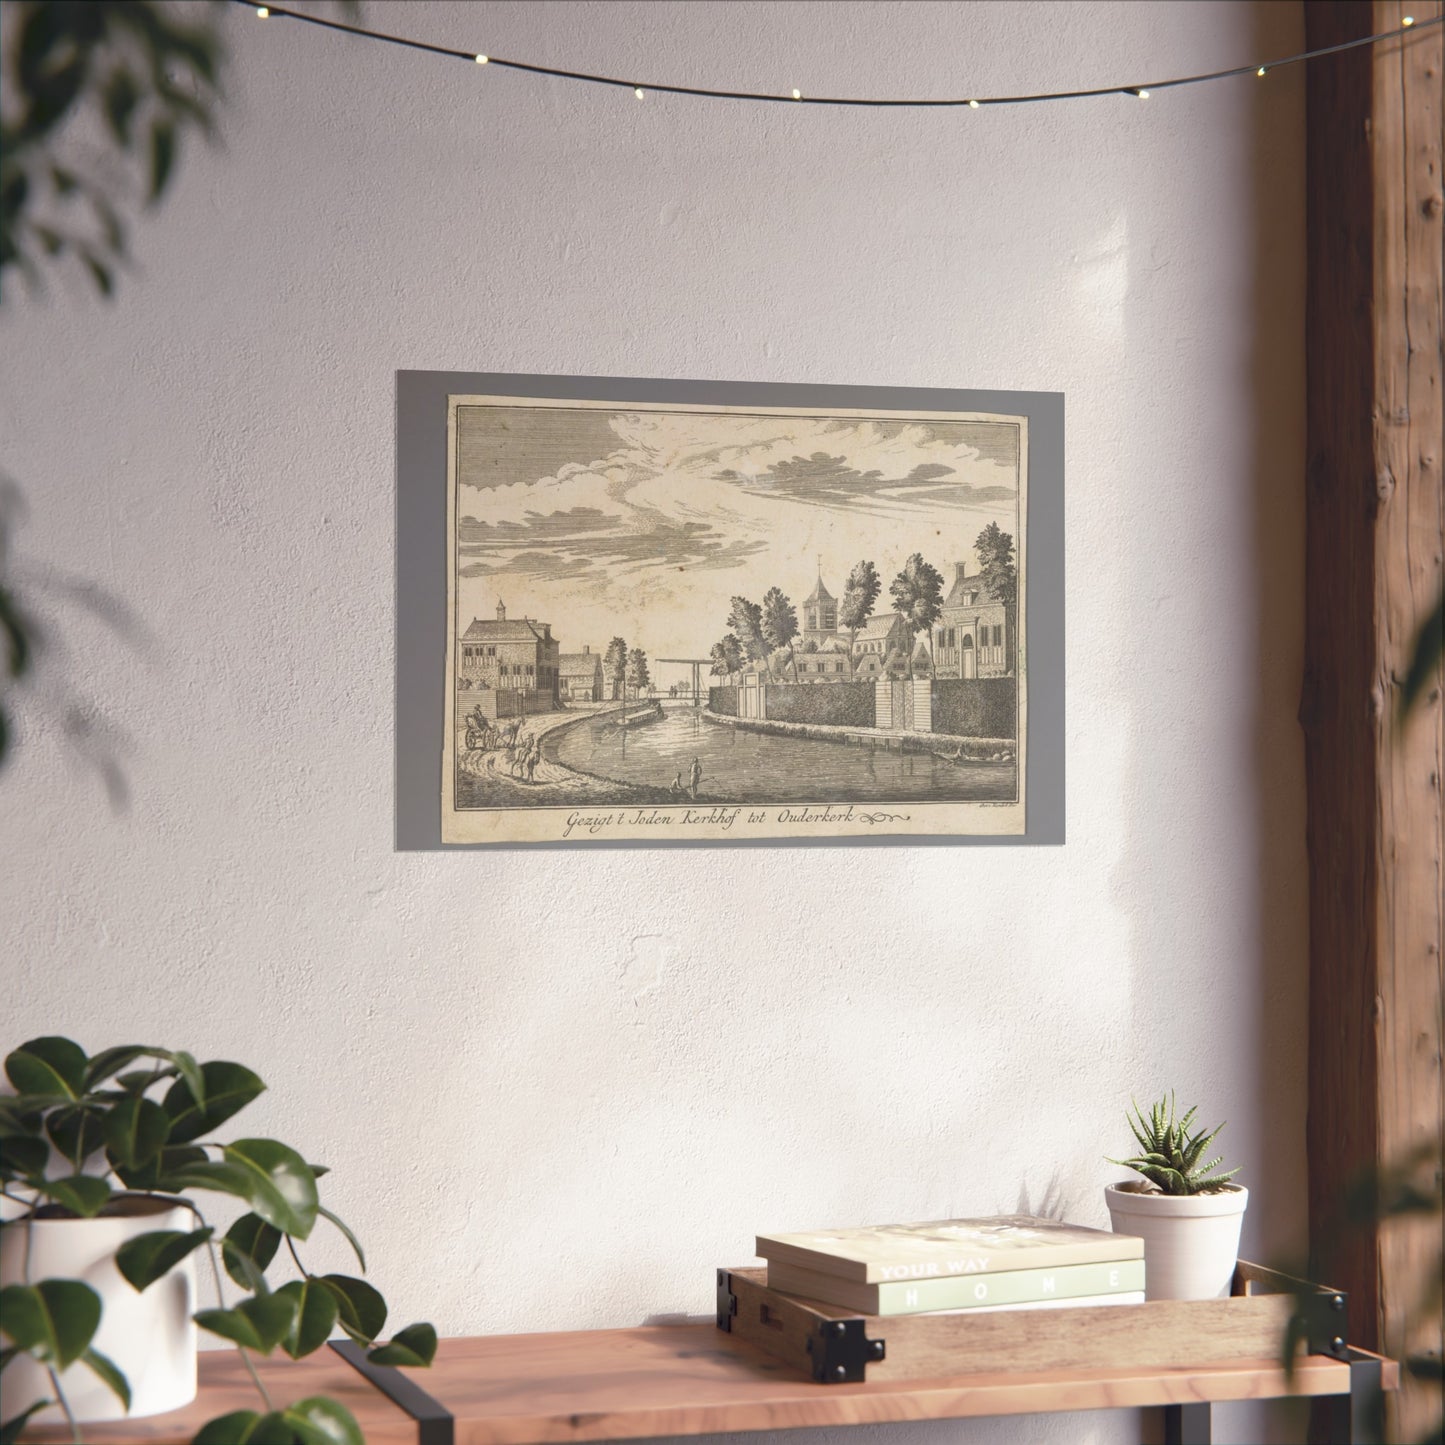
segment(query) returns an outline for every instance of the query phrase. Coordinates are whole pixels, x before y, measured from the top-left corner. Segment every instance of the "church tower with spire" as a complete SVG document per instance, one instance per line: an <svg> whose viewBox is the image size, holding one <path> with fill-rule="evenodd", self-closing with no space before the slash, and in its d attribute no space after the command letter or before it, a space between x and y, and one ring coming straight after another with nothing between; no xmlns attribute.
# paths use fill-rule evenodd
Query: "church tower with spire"
<svg viewBox="0 0 1445 1445"><path fill-rule="evenodd" d="M826 642L836 642L838 635L837 602L824 585L820 568L814 590L802 604L801 637L804 642L811 641L821 646Z"/></svg>

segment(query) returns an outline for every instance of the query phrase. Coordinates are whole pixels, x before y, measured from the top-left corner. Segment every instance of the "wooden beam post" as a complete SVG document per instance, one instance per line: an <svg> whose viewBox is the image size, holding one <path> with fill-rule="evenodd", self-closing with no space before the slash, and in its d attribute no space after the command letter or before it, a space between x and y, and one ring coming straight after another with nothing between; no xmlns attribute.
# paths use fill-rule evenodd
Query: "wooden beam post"
<svg viewBox="0 0 1445 1445"><path fill-rule="evenodd" d="M1442 409L1442 27L1310 63L1307 85L1308 158L1306 666L1300 713L1306 744L1311 941L1308 1144L1311 1237L1318 1277L1350 1292L1352 1342L1394 1356L1442 1349L1440 1308L1421 1311L1423 1291L1439 1276L1441 1220L1340 1231L1342 1195L1361 1170L1398 1161L1420 1144L1445 1147L1445 1101L1442 1097L1442 913L1445 909L1442 712L1439 674L1403 729L1396 726L1398 695L1418 626L1440 593L1445 539L1441 497ZM1439 16L1442 0L1307 0L1307 44L1314 49ZM1415 1387L1400 1392L1394 1438L1419 1438L1439 1412L1439 1393Z"/></svg>

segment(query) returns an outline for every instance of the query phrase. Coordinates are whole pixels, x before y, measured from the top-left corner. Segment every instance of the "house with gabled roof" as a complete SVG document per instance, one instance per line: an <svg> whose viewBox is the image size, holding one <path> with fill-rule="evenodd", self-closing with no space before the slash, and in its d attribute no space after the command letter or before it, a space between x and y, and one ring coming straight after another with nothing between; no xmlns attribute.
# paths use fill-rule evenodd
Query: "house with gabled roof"
<svg viewBox="0 0 1445 1445"><path fill-rule="evenodd" d="M584 645L581 653L561 654L559 666L560 679L559 693L563 702L603 702L603 677L602 654L591 652L589 645Z"/></svg>
<svg viewBox="0 0 1445 1445"><path fill-rule="evenodd" d="M1002 676L1014 670L1008 652L1008 631L1005 605L988 588L979 573L969 577L967 561L955 562L955 578L932 632L935 677L944 678L964 678Z"/></svg>
<svg viewBox="0 0 1445 1445"><path fill-rule="evenodd" d="M852 670L847 639L836 635L829 635L820 643L814 643L810 637L795 653L797 681L801 683L840 682L851 680Z"/></svg>
<svg viewBox="0 0 1445 1445"><path fill-rule="evenodd" d="M528 709L538 710L559 705L560 642L552 635L550 625L528 618L508 619L505 605L498 600L495 620L474 619L457 642L458 652L456 672L459 690L491 689L519 693Z"/></svg>
<svg viewBox="0 0 1445 1445"><path fill-rule="evenodd" d="M912 637L900 613L890 611L872 617L859 629L853 642L853 677L862 680L875 679L886 675L890 660L897 654L905 669Z"/></svg>

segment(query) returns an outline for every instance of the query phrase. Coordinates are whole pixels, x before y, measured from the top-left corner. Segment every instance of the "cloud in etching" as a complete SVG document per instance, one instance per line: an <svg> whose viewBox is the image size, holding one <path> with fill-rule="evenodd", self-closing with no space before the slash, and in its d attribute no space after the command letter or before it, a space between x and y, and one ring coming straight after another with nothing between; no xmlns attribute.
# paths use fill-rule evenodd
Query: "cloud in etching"
<svg viewBox="0 0 1445 1445"><path fill-rule="evenodd" d="M609 419L618 447L596 462L563 466L555 475L503 486L469 487L463 476L458 540L463 576L509 575L556 579L610 574L623 578L656 569L728 570L800 534L823 512L851 512L883 522L923 525L954 511L1013 499L1014 470L949 437L947 427L844 419L647 412L618 414Z"/></svg>

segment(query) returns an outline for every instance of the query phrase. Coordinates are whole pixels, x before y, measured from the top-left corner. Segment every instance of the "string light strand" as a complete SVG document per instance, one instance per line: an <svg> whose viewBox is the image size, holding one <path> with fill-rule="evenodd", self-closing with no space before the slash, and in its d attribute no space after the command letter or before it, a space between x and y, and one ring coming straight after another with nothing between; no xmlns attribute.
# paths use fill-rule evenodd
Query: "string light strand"
<svg viewBox="0 0 1445 1445"><path fill-rule="evenodd" d="M730 90L641 81L502 58L494 54L437 45L273 5L256 7L253 0L232 0L251 9L261 18L283 18L376 42L520 72L632 91L637 98L653 93L722 100L838 107L906 108L979 108L1095 98L1119 94L1146 100L1151 93L1251 74L1261 78L1276 70L1334 54L1419 33L1445 22L1445 14L1422 20L1407 15L1395 29L1280 58L1165 80L1054 92L955 98L884 98L805 95L797 89L781 93Z"/></svg>

